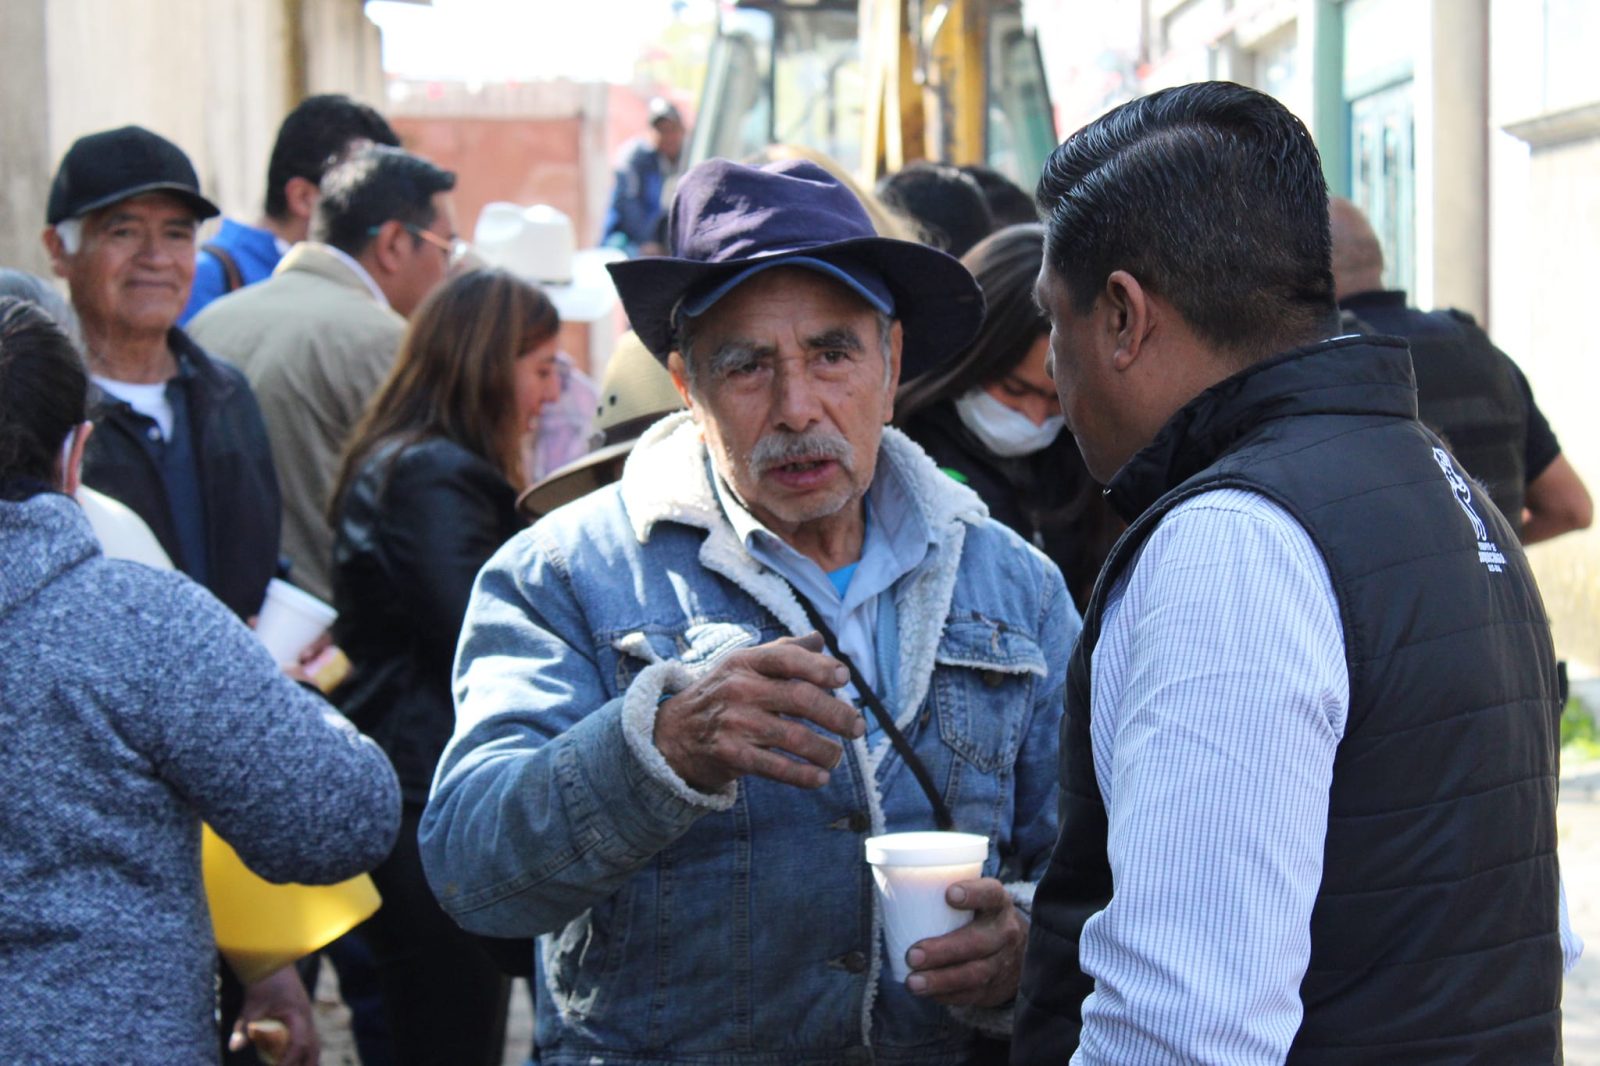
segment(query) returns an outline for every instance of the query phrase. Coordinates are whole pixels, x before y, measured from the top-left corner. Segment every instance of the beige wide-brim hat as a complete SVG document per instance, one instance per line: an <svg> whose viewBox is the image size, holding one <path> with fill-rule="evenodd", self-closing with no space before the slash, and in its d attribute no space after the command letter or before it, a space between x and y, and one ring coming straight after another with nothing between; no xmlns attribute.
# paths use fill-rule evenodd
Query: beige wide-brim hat
<svg viewBox="0 0 1600 1066"><path fill-rule="evenodd" d="M529 522L620 478L622 466L638 438L655 422L685 407L666 369L656 360L632 331L621 336L602 376L595 426L596 432L589 453L557 469L523 492L516 505Z"/></svg>
<svg viewBox="0 0 1600 1066"><path fill-rule="evenodd" d="M550 298L564 322L594 322L609 315L620 299L605 265L627 257L621 250L609 248L577 249L573 224L566 214L544 203L525 207L507 202L488 203L478 215L472 243L474 252L487 265L501 268L538 285Z"/></svg>

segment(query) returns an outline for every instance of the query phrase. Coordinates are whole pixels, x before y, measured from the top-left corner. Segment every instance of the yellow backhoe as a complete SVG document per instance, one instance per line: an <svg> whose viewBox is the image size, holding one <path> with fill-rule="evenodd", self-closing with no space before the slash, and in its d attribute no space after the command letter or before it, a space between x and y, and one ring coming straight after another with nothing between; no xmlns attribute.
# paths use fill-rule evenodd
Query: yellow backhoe
<svg viewBox="0 0 1600 1066"><path fill-rule="evenodd" d="M1024 24L1017 0L740 0L721 12L690 150L691 161L717 156L744 160L771 143L797 143L828 155L868 181L917 159L990 164L1031 190L1045 157L1058 142L1036 37Z"/></svg>

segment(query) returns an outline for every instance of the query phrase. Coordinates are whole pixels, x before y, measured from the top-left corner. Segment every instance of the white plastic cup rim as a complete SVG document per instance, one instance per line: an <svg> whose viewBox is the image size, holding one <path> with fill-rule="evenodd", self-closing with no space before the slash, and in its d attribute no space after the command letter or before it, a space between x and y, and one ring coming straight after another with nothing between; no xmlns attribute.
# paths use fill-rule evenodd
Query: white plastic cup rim
<svg viewBox="0 0 1600 1066"><path fill-rule="evenodd" d="M255 634L280 666L292 666L302 651L330 626L337 616L336 610L319 599L280 579L273 578L269 582L264 602L256 622Z"/></svg>
<svg viewBox="0 0 1600 1066"><path fill-rule="evenodd" d="M989 841L987 837L975 834L949 831L917 831L882 835L865 839L865 850L868 863L877 866L934 866L957 865L984 861L988 855Z"/></svg>
<svg viewBox="0 0 1600 1066"><path fill-rule="evenodd" d="M296 610L311 618L322 620L324 628L333 622L337 616L336 610L325 602L282 579L274 577L269 582L266 597L267 601L275 599L282 601L284 605Z"/></svg>

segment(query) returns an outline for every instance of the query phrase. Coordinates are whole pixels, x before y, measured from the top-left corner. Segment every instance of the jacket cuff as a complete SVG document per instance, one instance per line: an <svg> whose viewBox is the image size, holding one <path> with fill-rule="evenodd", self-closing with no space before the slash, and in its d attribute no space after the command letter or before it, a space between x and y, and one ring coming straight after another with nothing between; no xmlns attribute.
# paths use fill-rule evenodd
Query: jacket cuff
<svg viewBox="0 0 1600 1066"><path fill-rule="evenodd" d="M654 728L657 710L663 699L687 687L693 680L693 672L679 661L663 661L646 666L635 678L623 696L622 727L628 749L652 781L664 787L672 796L702 811L725 811L732 807L737 797L737 782L732 782L709 794L693 788L672 769L654 743Z"/></svg>
<svg viewBox="0 0 1600 1066"><path fill-rule="evenodd" d="M1032 908L1037 882L1005 882L1003 886L1011 898L1015 907L1023 916L1031 921Z"/></svg>

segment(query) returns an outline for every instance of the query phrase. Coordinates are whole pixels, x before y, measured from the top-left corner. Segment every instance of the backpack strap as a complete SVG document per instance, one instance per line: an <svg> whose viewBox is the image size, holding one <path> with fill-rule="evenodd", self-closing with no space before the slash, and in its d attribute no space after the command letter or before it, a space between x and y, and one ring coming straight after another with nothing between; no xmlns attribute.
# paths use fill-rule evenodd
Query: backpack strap
<svg viewBox="0 0 1600 1066"><path fill-rule="evenodd" d="M224 274L224 294L232 292L244 286L243 277L236 260L224 247L214 241L203 244L200 250L213 256L221 264Z"/></svg>

